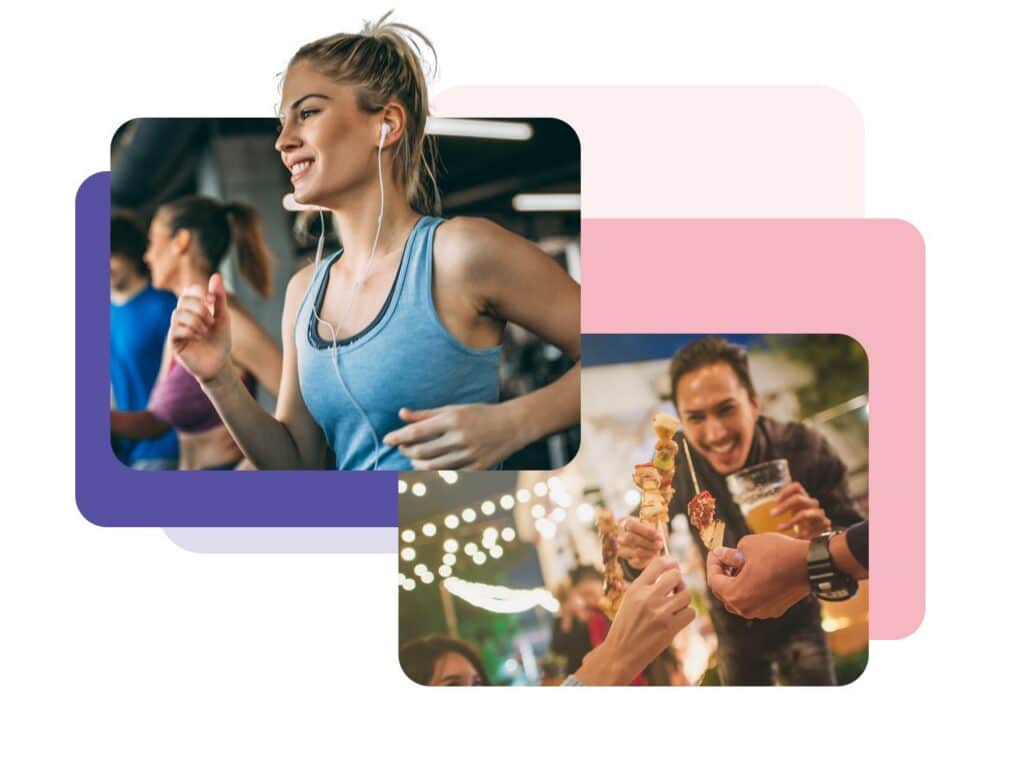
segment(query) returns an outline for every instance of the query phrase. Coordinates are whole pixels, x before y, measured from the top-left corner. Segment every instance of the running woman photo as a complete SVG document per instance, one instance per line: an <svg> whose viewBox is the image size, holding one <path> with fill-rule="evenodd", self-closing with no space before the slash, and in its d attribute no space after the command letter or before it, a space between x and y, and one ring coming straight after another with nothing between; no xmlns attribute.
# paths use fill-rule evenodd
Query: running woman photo
<svg viewBox="0 0 1024 768"><path fill-rule="evenodd" d="M579 362L557 381L521 397L498 403L500 343L506 322L522 325L578 362L580 345L580 286L535 245L483 218L439 218L439 198L426 141L427 89L421 57L434 48L420 32L384 17L358 34L339 34L303 45L292 57L282 82L278 152L291 173L295 202L334 215L344 248L299 271L288 284L282 321L283 371L275 414L261 407L232 369L233 325L220 275L184 289L172 320L171 335L175 358L196 378L245 456L259 469L491 469L529 442L579 423L580 373Z"/></svg>

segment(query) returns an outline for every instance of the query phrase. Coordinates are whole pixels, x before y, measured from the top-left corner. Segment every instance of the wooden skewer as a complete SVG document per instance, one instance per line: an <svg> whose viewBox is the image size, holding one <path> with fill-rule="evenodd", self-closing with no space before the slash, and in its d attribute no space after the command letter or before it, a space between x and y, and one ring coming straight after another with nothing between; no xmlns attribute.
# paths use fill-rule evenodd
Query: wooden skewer
<svg viewBox="0 0 1024 768"><path fill-rule="evenodd" d="M695 497L700 494L700 488L697 479L694 466L688 444L688 441L684 438L682 442L694 489L694 493ZM714 528L715 535L713 536L711 549L721 545L724 534L724 524L719 520L712 520L711 524Z"/></svg>
<svg viewBox="0 0 1024 768"><path fill-rule="evenodd" d="M696 474L690 451L688 445L688 441L684 438L682 441L685 454L694 490L694 496L699 495L701 491L698 483Z"/></svg>

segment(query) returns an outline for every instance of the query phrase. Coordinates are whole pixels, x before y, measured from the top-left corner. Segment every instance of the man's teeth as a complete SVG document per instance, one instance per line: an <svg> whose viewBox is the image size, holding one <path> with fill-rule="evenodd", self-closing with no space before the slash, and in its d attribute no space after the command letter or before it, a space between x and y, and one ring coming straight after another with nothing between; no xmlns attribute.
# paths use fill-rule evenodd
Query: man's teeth
<svg viewBox="0 0 1024 768"><path fill-rule="evenodd" d="M312 163L312 161L302 161L302 162L295 164L291 169L292 174L296 174L301 172L307 169Z"/></svg>
<svg viewBox="0 0 1024 768"><path fill-rule="evenodd" d="M725 446L712 446L710 449L712 453L723 454L730 453L734 446L733 442Z"/></svg>

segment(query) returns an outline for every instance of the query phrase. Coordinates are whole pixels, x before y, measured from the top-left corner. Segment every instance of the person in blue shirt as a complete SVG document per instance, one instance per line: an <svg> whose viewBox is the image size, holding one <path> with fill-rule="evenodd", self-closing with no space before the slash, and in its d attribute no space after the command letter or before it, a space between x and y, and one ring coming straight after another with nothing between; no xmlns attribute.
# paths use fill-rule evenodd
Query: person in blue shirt
<svg viewBox="0 0 1024 768"><path fill-rule="evenodd" d="M130 214L118 212L112 216L110 269L111 275L111 332L110 365L112 409L123 411L145 410L148 406L151 391L159 373L168 330L177 299L173 294L153 288L143 256L148 245L145 227ZM127 440L117 437L111 438L115 454L125 464L135 469L176 469L178 465L178 447L176 434L172 430L152 440Z"/></svg>

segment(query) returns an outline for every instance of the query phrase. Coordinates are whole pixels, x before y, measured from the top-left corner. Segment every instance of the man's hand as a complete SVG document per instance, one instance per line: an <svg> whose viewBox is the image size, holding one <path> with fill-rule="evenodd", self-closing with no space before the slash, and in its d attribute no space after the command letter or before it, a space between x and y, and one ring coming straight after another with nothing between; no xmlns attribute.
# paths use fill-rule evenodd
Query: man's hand
<svg viewBox="0 0 1024 768"><path fill-rule="evenodd" d="M663 546L663 539L657 528L650 523L644 522L636 518L628 517L625 521L619 541L619 557L626 561L631 567L637 570L644 570L652 560L659 555Z"/></svg>
<svg viewBox="0 0 1024 768"><path fill-rule="evenodd" d="M665 649L677 634L695 618L695 610L690 606L691 596L685 586L678 562L672 557L658 557L651 562L625 592L617 614L603 643L588 654L575 676L585 685L626 685Z"/></svg>
<svg viewBox="0 0 1024 768"><path fill-rule="evenodd" d="M806 568L809 543L778 534L747 535L738 542L738 549L719 547L708 553L707 574L709 588L722 602L729 611L749 619L762 619L779 617L811 591Z"/></svg>
<svg viewBox="0 0 1024 768"><path fill-rule="evenodd" d="M794 530L794 535L798 538L808 540L831 529L831 522L817 500L811 497L799 482L791 482L782 489L778 498L778 504L772 511L772 515L781 519L776 530L783 531Z"/></svg>

